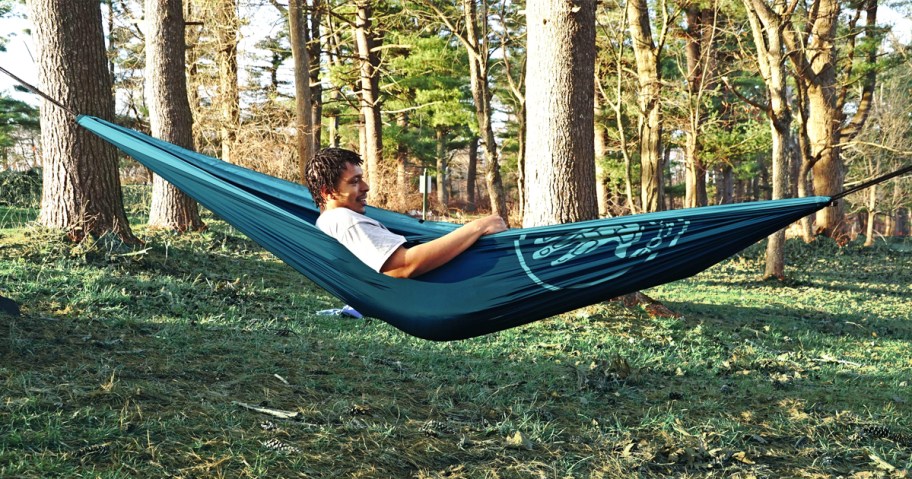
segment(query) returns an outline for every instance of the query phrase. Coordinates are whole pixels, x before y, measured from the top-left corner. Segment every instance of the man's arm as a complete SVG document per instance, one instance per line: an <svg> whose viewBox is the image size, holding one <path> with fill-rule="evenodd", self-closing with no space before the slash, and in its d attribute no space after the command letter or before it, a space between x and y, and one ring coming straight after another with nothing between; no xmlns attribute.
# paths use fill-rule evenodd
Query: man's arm
<svg viewBox="0 0 912 479"><path fill-rule="evenodd" d="M424 274L445 264L467 249L482 236L503 231L507 229L503 219L496 215L486 217L475 220L437 239L409 248L401 246L387 259L380 271L389 276L401 278L411 278Z"/></svg>

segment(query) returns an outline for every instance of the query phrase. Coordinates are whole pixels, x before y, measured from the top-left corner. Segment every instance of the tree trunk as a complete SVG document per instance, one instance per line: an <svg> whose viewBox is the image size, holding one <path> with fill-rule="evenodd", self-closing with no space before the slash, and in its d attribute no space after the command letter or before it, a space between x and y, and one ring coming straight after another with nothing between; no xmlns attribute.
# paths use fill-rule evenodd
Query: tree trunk
<svg viewBox="0 0 912 479"><path fill-rule="evenodd" d="M581 221L595 218L599 215L595 191L594 116L595 0L583 0L573 3L562 0L542 0L529 3L526 8L528 57L526 87L528 155L526 159L524 227Z"/></svg>
<svg viewBox="0 0 912 479"><path fill-rule="evenodd" d="M221 0L213 3L216 7L216 28L218 45L219 91L218 99L221 112L222 122L220 130L221 154L221 160L233 162L231 154L235 143L240 122L238 76L238 62L237 53L240 22L237 9L237 0Z"/></svg>
<svg viewBox="0 0 912 479"><path fill-rule="evenodd" d="M727 164L722 168L722 183L720 199L720 204L730 204L734 203L735 189L735 183L733 169L731 165Z"/></svg>
<svg viewBox="0 0 912 479"><path fill-rule="evenodd" d="M500 170L498 149L493 130L491 101L492 97L489 84L489 53L487 43L487 16L486 1L482 1L483 12L479 16L476 0L462 0L464 17L466 25L466 40L469 59L471 89L476 111L476 116L485 154L485 179L491 203L492 213L500 216L509 224L508 214Z"/></svg>
<svg viewBox="0 0 912 479"><path fill-rule="evenodd" d="M845 168L840 145L855 136L861 128L870 110L872 94L876 83L876 72L877 50L870 48L866 60L870 66L862 80L862 95L855 105L855 112L851 121L844 126L845 91L837 76L837 61L854 61L854 32L847 35L849 46L837 52L837 31L841 5L838 0L820 0L808 14L807 22L810 26L806 35L800 35L793 27L784 29L789 56L797 72L799 88L803 93L807 111L806 133L810 160L813 164L813 183L815 195L831 196L841 192L844 184ZM817 212L817 229L828 236L841 239L845 232L844 207L841 201L834 206L825 208ZM867 24L865 36L870 40L876 37L877 0L866 0L852 5L860 13L864 10ZM850 20L850 30L854 30L854 20ZM838 54L847 54L847 59L840 59Z"/></svg>
<svg viewBox="0 0 912 479"><path fill-rule="evenodd" d="M313 0L310 18L310 24L308 50L311 95L313 144L315 151L320 149L322 129L322 114L323 108L322 97L323 89L320 75L322 50L321 41L321 22L326 5L324 0Z"/></svg>
<svg viewBox="0 0 912 479"><path fill-rule="evenodd" d="M791 124L792 118L787 89L787 75L785 69L785 47L782 30L782 18L786 6L784 2L776 2L772 8L763 0L743 0L748 16L757 52L757 64L765 83L768 103L762 108L769 119L772 143L771 161L772 171L772 199L776 200L790 197L790 190L788 181L792 155ZM767 243L764 279L770 278L785 279L785 258L784 254L785 230L783 229L770 236Z"/></svg>
<svg viewBox="0 0 912 479"><path fill-rule="evenodd" d="M596 194L599 216L604 217L608 215L608 199L609 193L607 171L602 167L606 154L608 147L607 129L601 120L602 116L602 106L601 95L597 89L594 93L594 117L593 121L594 125L594 152L596 184Z"/></svg>
<svg viewBox="0 0 912 479"><path fill-rule="evenodd" d="M310 62L307 42L305 10L306 0L289 0L288 12L289 22L289 37L294 65L296 117L296 145L298 170L301 183L305 183L305 166L315 153L313 128L312 91L310 87Z"/></svg>
<svg viewBox="0 0 912 479"><path fill-rule="evenodd" d="M397 209L404 212L408 205L408 190L409 186L407 176L408 161L410 153L409 145L404 139L404 134L408 128L409 120L407 112L399 112L396 117L397 125L400 129L401 133L399 136L399 140L396 151L396 157L397 177L396 179L398 204Z"/></svg>
<svg viewBox="0 0 912 479"><path fill-rule="evenodd" d="M706 6L687 6L685 10L688 25L683 34L686 40L685 51L687 70L687 127L685 133L685 189L684 208L706 206L707 202L706 181L706 168L701 157L702 149L701 132L707 116L703 113L703 95L709 86L709 79L711 67L709 60L712 53L715 27L713 9Z"/></svg>
<svg viewBox="0 0 912 479"><path fill-rule="evenodd" d="M627 11L636 63L639 89L638 100L639 111L638 118L638 125L640 141L641 179L641 198L643 211L648 212L660 211L663 203L661 196L662 182L662 150L661 143L662 129L660 105L660 78L658 66L658 53L652 37L648 8L645 0L630 0L627 4Z"/></svg>
<svg viewBox="0 0 912 479"><path fill-rule="evenodd" d="M466 209L470 212L474 212L476 208L476 189L477 171L478 149L479 138L474 135L469 139L468 146L468 161L466 177L466 200L467 204Z"/></svg>
<svg viewBox="0 0 912 479"><path fill-rule="evenodd" d="M437 200L442 211L446 213L448 206L448 190L446 187L446 178L447 160L446 156L447 134L445 128L438 126L436 129L436 166Z"/></svg>
<svg viewBox="0 0 912 479"><path fill-rule="evenodd" d="M354 26L358 54L360 65L360 99L361 111L364 121L364 149L362 155L366 162L365 174L370 189L368 193L368 201L377 204L381 197L380 184L380 163L382 159L382 129L379 98L379 56L374 49L376 41L373 29L373 22L371 2L360 0L357 4L357 14Z"/></svg>
<svg viewBox="0 0 912 479"><path fill-rule="evenodd" d="M877 185L875 185L870 187L867 207L868 215L866 233L866 238L864 246L871 246L874 244L875 222L877 213L876 209L877 189Z"/></svg>
<svg viewBox="0 0 912 479"><path fill-rule="evenodd" d="M906 208L897 208L894 213L894 226L895 224L894 236L909 236L910 232L910 210Z"/></svg>
<svg viewBox="0 0 912 479"><path fill-rule="evenodd" d="M77 125L69 114L43 100L41 107L41 150L43 157L43 177L42 204L38 220L41 225L66 231L69 238L80 241L87 235L99 236L111 232L130 244L136 242L126 218L119 180L116 151L112 146ZM74 2L62 0L28 0L28 4L37 50L39 85L46 93L77 113L92 115L113 121L114 105L112 86L105 50L100 3L87 1Z"/></svg>
<svg viewBox="0 0 912 479"><path fill-rule="evenodd" d="M194 149L193 140L192 116L188 99L185 57L184 19L181 0L145 0L146 39L146 90L148 101L151 131L153 136L185 148ZM182 232L200 230L204 228L196 202L191 198L157 175L154 175L149 220L150 226Z"/></svg>
<svg viewBox="0 0 912 479"><path fill-rule="evenodd" d="M700 154L701 145L699 139L699 132L686 133L684 154L685 158L685 195L684 208L698 207L707 205L706 181L706 168L702 161Z"/></svg>
<svg viewBox="0 0 912 479"><path fill-rule="evenodd" d="M519 102L520 107L517 116L518 127L517 128L517 180L519 217L522 218L524 214L525 200L525 169L527 153L527 149L526 132L527 128L526 119L527 119L525 97L523 96Z"/></svg>

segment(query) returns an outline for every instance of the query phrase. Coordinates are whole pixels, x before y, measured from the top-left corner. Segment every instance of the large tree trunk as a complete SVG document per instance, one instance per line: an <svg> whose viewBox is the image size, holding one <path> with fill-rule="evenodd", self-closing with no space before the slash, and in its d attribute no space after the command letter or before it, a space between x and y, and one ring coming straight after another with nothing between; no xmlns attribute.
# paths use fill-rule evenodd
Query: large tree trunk
<svg viewBox="0 0 912 479"><path fill-rule="evenodd" d="M641 179L641 191L642 209L646 212L660 211L663 203L661 196L662 182L662 149L661 142L662 130L660 100L660 78L658 66L658 53L652 37L648 8L645 0L630 0L627 4L627 11L636 63L639 89L638 100L639 111L638 118L638 125L640 141Z"/></svg>
<svg viewBox="0 0 912 479"><path fill-rule="evenodd" d="M813 164L813 185L815 195L831 196L843 191L845 166L841 156L840 145L849 140L859 132L867 117L876 80L877 49L872 48L868 51L866 61L870 66L862 81L862 93L855 107L855 112L851 121L844 125L845 87L838 80L837 61L853 62L855 53L855 20L850 20L848 39L849 44L844 50L847 59L840 59L837 55L837 30L841 5L838 0L820 0L808 14L809 34L800 36L794 28L783 28L790 58L795 66L799 83L805 97L807 112L806 132L810 159ZM835 238L841 238L845 232L843 202L837 202L835 206L824 208L817 213L817 228L822 233ZM877 0L865 0L852 5L860 14L864 10L866 21L865 35L868 40L876 37Z"/></svg>
<svg viewBox="0 0 912 479"><path fill-rule="evenodd" d="M300 179L303 185L305 181L305 166L315 154L313 128L312 91L310 87L310 62L307 42L305 10L306 0L289 0L288 12L289 22L289 37L294 65L296 117L296 141L297 161Z"/></svg>
<svg viewBox="0 0 912 479"><path fill-rule="evenodd" d="M476 0L462 0L466 31L466 44L469 58L471 91L476 110L476 116L485 154L485 179L491 203L492 213L500 216L509 224L506 202L500 171L498 148L493 130L491 101L492 97L489 84L489 54L486 35L487 25L487 16L486 1L482 1L483 13L479 15Z"/></svg>
<svg viewBox="0 0 912 479"><path fill-rule="evenodd" d="M373 19L371 1L362 0L357 3L356 19L354 24L356 41L360 65L360 105L364 123L364 145L363 154L365 158L367 167L365 172L370 190L368 194L368 201L376 204L381 197L380 184L380 163L382 159L382 129L379 98L379 54L374 50L376 39L373 30Z"/></svg>
<svg viewBox="0 0 912 479"><path fill-rule="evenodd" d="M66 112L45 101L41 103L41 150L44 158L42 204L38 220L44 226L65 230L71 239L80 240L87 235L102 235L110 231L130 244L136 241L125 216L115 148L78 126ZM45 92L75 112L113 120L114 106L112 87L105 50L100 3L91 1L29 0L28 4L37 50L39 84Z"/></svg>
<svg viewBox="0 0 912 479"><path fill-rule="evenodd" d="M219 92L218 99L222 123L220 128L221 160L232 162L232 153L240 124L239 90L238 85L238 59L237 54L240 23L237 7L237 0L220 0L214 3L216 9L215 13L218 50L217 61L219 72Z"/></svg>
<svg viewBox="0 0 912 479"><path fill-rule="evenodd" d="M188 98L185 56L184 20L181 0L145 0L146 39L146 92L148 99L151 132L153 136L185 148L194 149L193 140L192 116ZM201 230L204 226L199 214L198 206L194 200L157 175L154 175L149 220L150 226L182 232Z"/></svg>
<svg viewBox="0 0 912 479"><path fill-rule="evenodd" d="M528 154L526 159L524 227L589 220L598 217L598 205L595 193L594 144L594 109L595 0L582 0L573 4L562 0L542 0L527 4L528 51L526 89Z"/></svg>

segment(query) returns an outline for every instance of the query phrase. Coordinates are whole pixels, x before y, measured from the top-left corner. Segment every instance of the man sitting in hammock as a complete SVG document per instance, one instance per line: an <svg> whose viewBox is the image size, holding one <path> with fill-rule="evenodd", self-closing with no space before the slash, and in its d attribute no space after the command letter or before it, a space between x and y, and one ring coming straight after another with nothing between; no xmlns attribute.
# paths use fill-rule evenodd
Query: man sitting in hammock
<svg viewBox="0 0 912 479"><path fill-rule="evenodd" d="M321 230L336 239L357 257L374 270L393 277L408 278L419 276L445 264L467 249L482 236L507 230L506 226L501 216L493 215L475 220L439 238L410 248L405 248L406 238L390 231L379 222L364 215L366 208L366 195L369 190L368 184L364 181L361 156L351 151L338 148L328 148L320 151L307 164L305 174L307 185L321 213L316 223Z"/></svg>

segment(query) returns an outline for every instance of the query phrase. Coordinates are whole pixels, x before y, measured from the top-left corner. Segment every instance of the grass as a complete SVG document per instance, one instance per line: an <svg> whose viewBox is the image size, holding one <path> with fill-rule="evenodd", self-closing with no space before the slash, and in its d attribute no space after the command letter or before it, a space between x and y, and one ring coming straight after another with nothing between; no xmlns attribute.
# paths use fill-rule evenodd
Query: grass
<svg viewBox="0 0 912 479"><path fill-rule="evenodd" d="M912 464L912 388L912 269L908 243L837 247L828 241L788 243L791 279L784 283L759 281L763 245L752 248L698 276L646 291L684 316L676 319L654 319L607 302L517 329L461 342L435 343L413 339L378 321L358 321L314 314L339 302L226 226L209 217L210 229L201 235L178 236L136 228L147 244L133 253L103 242L73 245L28 224L34 210L0 209L0 293L22 303L22 317L0 317L0 477L416 477L420 478L635 477L905 477ZM293 419L280 419L239 404L296 413Z"/></svg>

